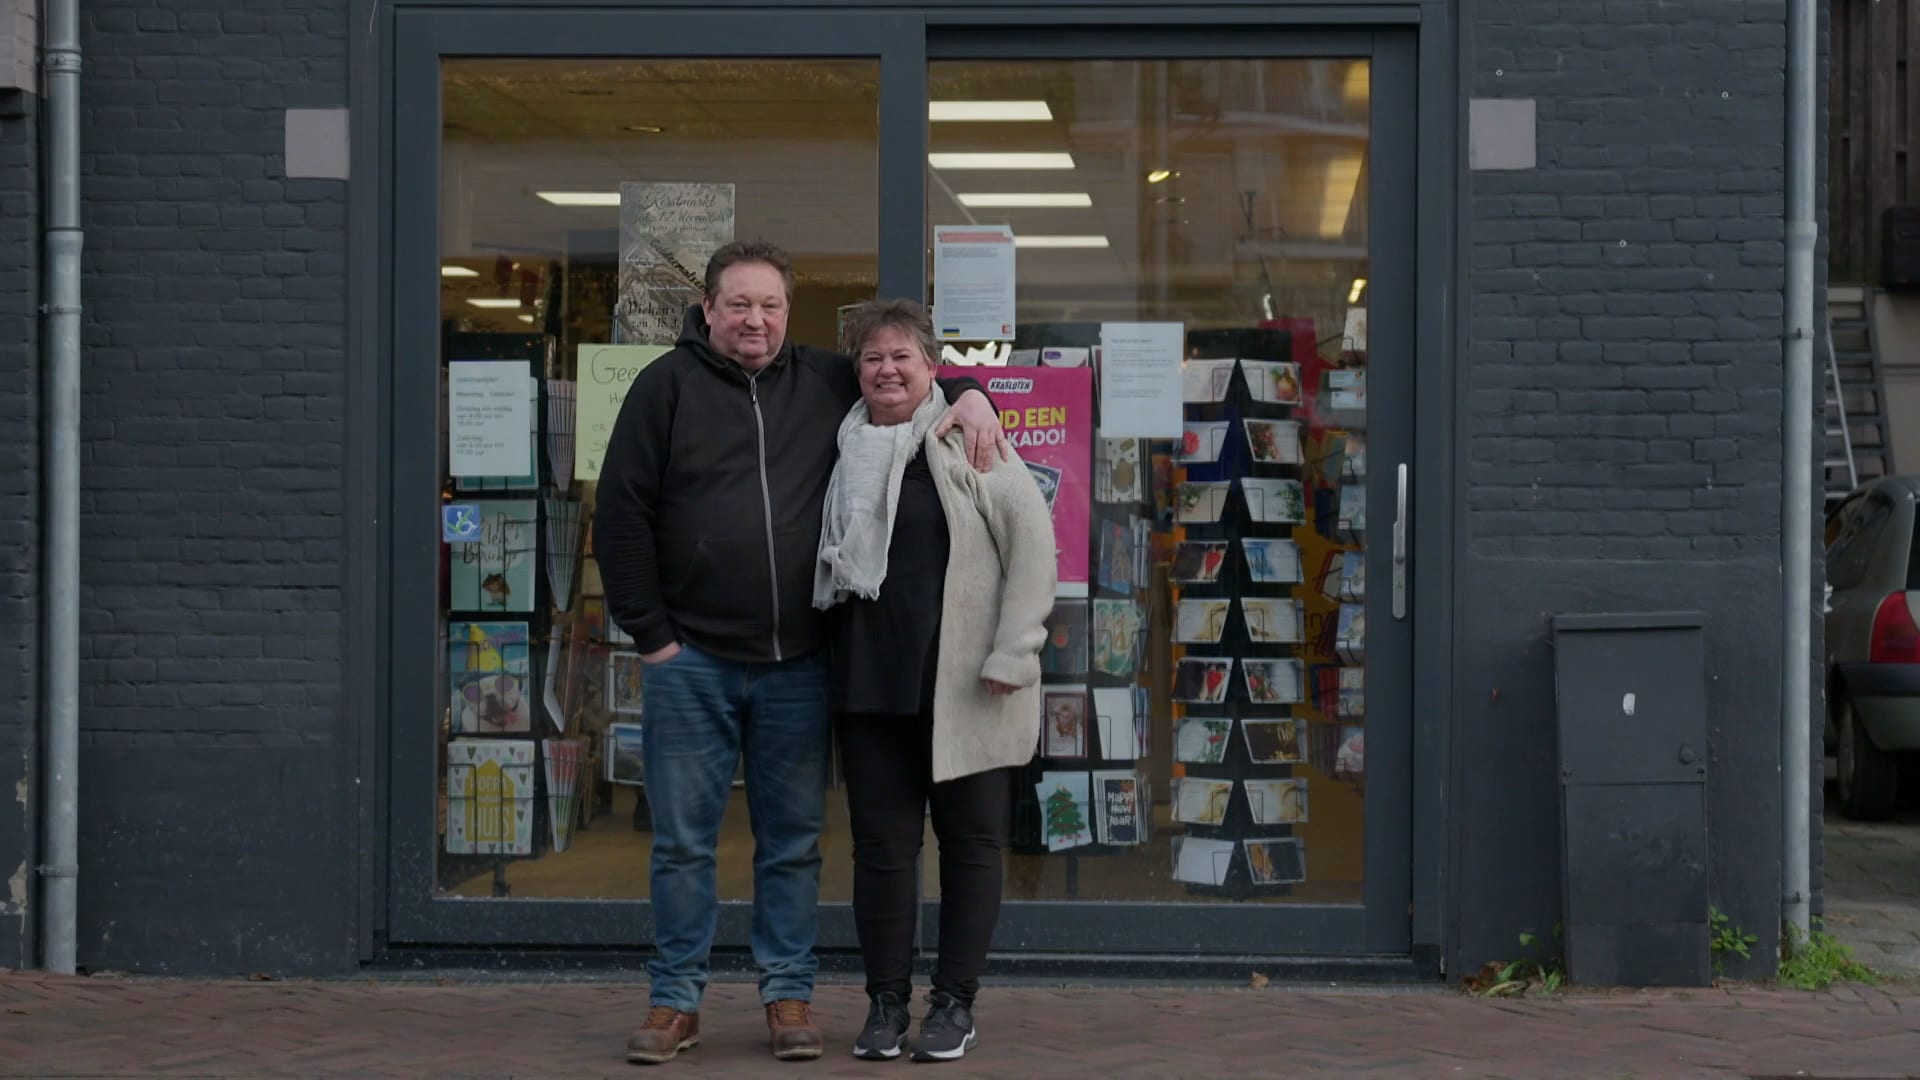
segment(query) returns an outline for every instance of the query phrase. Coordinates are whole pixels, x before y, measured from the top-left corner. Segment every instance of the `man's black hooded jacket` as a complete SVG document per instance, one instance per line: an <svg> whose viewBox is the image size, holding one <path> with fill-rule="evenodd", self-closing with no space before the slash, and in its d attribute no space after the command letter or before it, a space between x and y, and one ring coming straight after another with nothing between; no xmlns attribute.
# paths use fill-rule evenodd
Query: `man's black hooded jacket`
<svg viewBox="0 0 1920 1080"><path fill-rule="evenodd" d="M712 349L702 309L691 305L676 347L648 365L631 384L609 439L596 493L594 547L612 617L644 653L679 642L727 659L753 662L793 659L815 651L826 641L822 615L811 603L824 497L837 455L837 428L860 395L853 361L844 355L787 342L769 365L753 375ZM949 400L980 386L976 380L939 380Z"/></svg>

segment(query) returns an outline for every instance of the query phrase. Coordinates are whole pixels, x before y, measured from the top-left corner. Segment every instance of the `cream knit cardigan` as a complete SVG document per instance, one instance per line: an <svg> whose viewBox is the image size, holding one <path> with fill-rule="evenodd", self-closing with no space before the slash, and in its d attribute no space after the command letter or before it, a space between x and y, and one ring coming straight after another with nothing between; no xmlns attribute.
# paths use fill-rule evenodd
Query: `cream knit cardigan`
<svg viewBox="0 0 1920 1080"><path fill-rule="evenodd" d="M950 547L939 635L933 716L932 777L936 783L993 769L1028 764L1037 751L1041 721L1039 652L1046 638L1045 622L1053 607L1056 582L1056 544L1050 512L1027 468L1015 453L983 475L967 462L959 431L942 440L928 433L923 446L948 523ZM1020 688L1012 694L997 697L983 688L983 677Z"/></svg>

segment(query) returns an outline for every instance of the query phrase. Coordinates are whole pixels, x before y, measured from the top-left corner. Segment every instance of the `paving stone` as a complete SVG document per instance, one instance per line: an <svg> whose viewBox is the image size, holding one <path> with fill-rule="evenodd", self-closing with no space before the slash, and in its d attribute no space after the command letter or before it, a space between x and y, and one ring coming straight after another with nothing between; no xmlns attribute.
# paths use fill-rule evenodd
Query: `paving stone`
<svg viewBox="0 0 1920 1080"><path fill-rule="evenodd" d="M1739 1075L1911 1076L1920 1062L1920 989L1851 987L1816 994L1738 986L1701 991L1573 992L1545 999L1487 1001L1429 987L1395 992L1118 986L1071 990L1028 983L987 988L976 1012L983 1042L972 1055L940 1075L1038 1078L1299 1075L1666 1077L1721 1072ZM40 1076L260 1076L637 1075L622 1062L623 1040L646 1006L644 986L600 981L401 981L259 982L84 978L0 973L0 1074ZM701 1076L756 1076L782 1070L767 1057L762 1016L752 985L724 982L711 988L702 1012L702 1044L679 1065ZM815 1076L870 1076L878 1070L845 1056L865 1009L858 987L822 986L815 1002L831 1053L805 1070Z"/></svg>
<svg viewBox="0 0 1920 1080"><path fill-rule="evenodd" d="M1853 950L1855 958L1888 976L1920 977L1920 822L1910 814L1887 822L1865 823L1848 821L1835 813L1827 814L1823 832L1825 929Z"/></svg>

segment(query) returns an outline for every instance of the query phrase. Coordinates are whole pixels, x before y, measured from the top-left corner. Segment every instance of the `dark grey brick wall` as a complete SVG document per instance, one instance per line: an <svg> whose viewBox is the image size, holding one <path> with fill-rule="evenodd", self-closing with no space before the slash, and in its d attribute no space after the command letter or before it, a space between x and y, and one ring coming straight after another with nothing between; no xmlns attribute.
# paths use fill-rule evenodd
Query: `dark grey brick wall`
<svg viewBox="0 0 1920 1080"><path fill-rule="evenodd" d="M35 591L37 471L37 253L36 128L32 97L0 93L0 968L20 966L31 958L31 880L26 870L32 857L31 819L22 786L30 770L29 725L35 722Z"/></svg>
<svg viewBox="0 0 1920 1080"><path fill-rule="evenodd" d="M1548 617L1557 612L1696 609L1708 613L1711 692L1709 801L1713 902L1760 938L1756 958L1775 948L1780 874L1778 768L1782 351L1784 256L1785 4L1780 0L1474 0L1467 20L1473 47L1464 67L1471 95L1538 99L1539 166L1533 171L1471 175L1470 353L1462 359L1467 397L1460 450L1466 499L1457 577L1455 768L1459 835L1455 867L1458 971L1517 952L1520 931L1548 932L1559 920L1557 793Z"/></svg>
<svg viewBox="0 0 1920 1080"><path fill-rule="evenodd" d="M283 178L283 110L346 103L346 0L91 0L83 9L87 317L84 439L81 963L90 968L231 971L338 969L353 962L352 810L340 694L346 255L345 184Z"/></svg>

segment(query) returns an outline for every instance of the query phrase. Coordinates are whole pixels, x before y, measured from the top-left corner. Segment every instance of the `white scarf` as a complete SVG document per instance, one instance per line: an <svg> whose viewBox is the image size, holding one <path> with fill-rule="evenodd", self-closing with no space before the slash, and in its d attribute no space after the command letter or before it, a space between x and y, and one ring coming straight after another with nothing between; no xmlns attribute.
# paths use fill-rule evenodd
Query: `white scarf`
<svg viewBox="0 0 1920 1080"><path fill-rule="evenodd" d="M916 409L908 423L885 426L873 425L865 400L855 403L838 430L839 457L827 490L815 576L813 606L823 611L853 595L874 600L887 574L889 549L905 467L920 449L926 435L946 409L937 385Z"/></svg>

